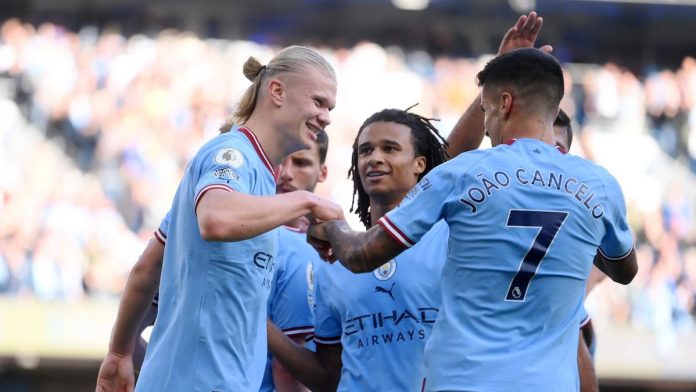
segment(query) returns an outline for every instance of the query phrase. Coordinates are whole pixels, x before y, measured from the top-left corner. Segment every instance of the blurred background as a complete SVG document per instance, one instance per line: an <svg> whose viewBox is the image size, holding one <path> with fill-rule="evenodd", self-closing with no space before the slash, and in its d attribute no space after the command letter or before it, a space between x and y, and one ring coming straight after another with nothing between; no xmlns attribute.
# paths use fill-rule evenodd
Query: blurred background
<svg viewBox="0 0 696 392"><path fill-rule="evenodd" d="M696 0L294 0L150 0L1 0L0 5L0 391L93 391L99 364L106 350L120 295L130 269L168 209L187 162L202 143L214 136L248 84L240 69L250 54L265 62L285 44L305 44L317 48L335 66L340 86L330 128L329 179L317 191L349 208L353 189L346 179L352 142L363 119L384 107L405 108L419 102L415 112L441 119L437 126L446 135L477 93L475 74L496 51L504 33L520 15L534 9L545 19L538 45L551 43L566 72L566 95L562 106L574 119L575 142L571 151L606 166L622 183L636 240L641 272L628 288L604 281L586 299L598 337L596 364L602 391L696 391L696 225Z"/></svg>

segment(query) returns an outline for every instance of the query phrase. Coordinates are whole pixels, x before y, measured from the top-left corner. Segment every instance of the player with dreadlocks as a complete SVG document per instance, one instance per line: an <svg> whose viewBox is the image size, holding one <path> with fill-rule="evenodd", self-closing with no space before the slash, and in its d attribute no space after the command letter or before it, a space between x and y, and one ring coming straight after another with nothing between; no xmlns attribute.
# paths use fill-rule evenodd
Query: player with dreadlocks
<svg viewBox="0 0 696 392"><path fill-rule="evenodd" d="M338 263L322 265L314 271L315 333L316 353L292 344L273 327L269 327L269 344L277 359L310 389L350 391L361 390L419 390L423 377L423 351L440 306L439 278L446 259L448 228L443 222L432 229L428 235L432 240L424 241L371 273L355 275ZM372 115L361 126L354 142L349 176L354 182L354 199L353 208L366 228L420 188L413 188L425 174L448 159L447 145L430 120L409 110L386 109Z"/></svg>
<svg viewBox="0 0 696 392"><path fill-rule="evenodd" d="M418 177L420 178L431 169L449 158L446 148L447 144L432 124L432 120L408 111L414 106L404 110L388 109L375 113L363 123L354 142L350 168L348 174L349 179L353 181L353 201L350 211L356 213L364 225L368 228L372 226L370 212L371 197L378 197L375 193L371 196L367 194L360 178L359 169L360 151L359 140L366 127L375 122L385 122L401 124L411 129L414 147L416 156L421 156L425 158L426 168ZM396 196L393 191L386 191L392 198ZM393 208L398 202L388 204L389 209Z"/></svg>

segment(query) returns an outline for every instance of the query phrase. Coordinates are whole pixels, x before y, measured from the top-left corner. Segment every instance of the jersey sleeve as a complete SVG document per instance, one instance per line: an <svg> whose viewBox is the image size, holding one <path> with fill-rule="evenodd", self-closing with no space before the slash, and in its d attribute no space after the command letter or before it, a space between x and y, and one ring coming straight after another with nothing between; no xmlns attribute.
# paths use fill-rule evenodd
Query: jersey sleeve
<svg viewBox="0 0 696 392"><path fill-rule="evenodd" d="M285 260L282 264L283 268L277 269L274 278L274 288L269 299L269 318L287 335L310 334L314 332L314 326L313 317L307 299L308 284L307 281L306 264L298 260Z"/></svg>
<svg viewBox="0 0 696 392"><path fill-rule="evenodd" d="M381 218L378 223L392 238L405 247L411 247L439 220L445 216L447 202L456 187L456 181L450 166L446 163L435 168L422 179L407 195L400 205Z"/></svg>
<svg viewBox="0 0 696 392"><path fill-rule="evenodd" d="M328 279L324 274L329 266L323 266L316 271L315 282L315 288L314 292L315 298L315 307L314 311L315 319L315 333L314 342L327 345L340 344L342 332L340 317L331 306L328 297L331 293L331 289L327 287Z"/></svg>
<svg viewBox="0 0 696 392"><path fill-rule="evenodd" d="M578 317L579 323L581 328L585 326L590 320L590 317L584 305L581 305L580 309L579 310Z"/></svg>
<svg viewBox="0 0 696 392"><path fill-rule="evenodd" d="M199 176L195 188L195 208L204 194L211 189L221 189L229 191L235 191L247 194L251 193L256 176L255 167L258 163L251 159L256 153L237 139L230 139L225 144L218 143L207 148L200 153Z"/></svg>
<svg viewBox="0 0 696 392"><path fill-rule="evenodd" d="M154 234L155 238L164 246L166 243L167 236L170 220L171 211L168 211L164 218L161 222L158 228Z"/></svg>
<svg viewBox="0 0 696 392"><path fill-rule="evenodd" d="M607 209L602 217L606 231L600 245L599 250L606 259L610 260L615 259L617 260L622 259L632 250L634 243L632 233L626 218L626 207L623 194L617 181L610 175L606 185L607 193Z"/></svg>

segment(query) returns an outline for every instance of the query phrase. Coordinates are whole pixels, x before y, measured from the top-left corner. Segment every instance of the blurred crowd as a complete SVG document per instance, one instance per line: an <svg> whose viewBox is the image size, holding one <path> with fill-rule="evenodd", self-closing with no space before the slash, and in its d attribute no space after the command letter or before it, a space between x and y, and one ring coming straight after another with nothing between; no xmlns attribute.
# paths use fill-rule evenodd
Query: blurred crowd
<svg viewBox="0 0 696 392"><path fill-rule="evenodd" d="M45 300L75 300L94 295L117 296L124 285L127 273L169 207L186 164L202 143L214 136L248 84L241 72L242 64L251 54L264 62L278 49L244 41L206 40L186 32L164 30L154 37L139 35L124 37L116 31L101 31L88 26L75 33L48 22L36 27L15 19L3 21L0 32L0 78L6 81L2 86L23 117L42 137L10 155L10 144L30 131L0 130L0 292L7 296L29 296ZM616 321L662 331L664 350L669 350L678 334L692 332L696 307L696 247L694 221L696 170L696 59L686 56L678 70L646 69L640 76L618 65L566 65L567 92L562 106L575 119L576 146L570 151L614 168L632 178L625 189L631 223L637 236L641 273L628 288L602 282L592 310ZM317 191L349 208L353 186L345 180L353 139L363 119L384 107L406 108L418 102L417 113L438 118L437 126L445 136L478 93L474 77L490 55L476 59L434 58L424 52L408 52L364 42L352 48L318 48L335 67L340 90L330 126L329 179ZM655 146L654 161L635 165L629 150L616 140L644 140ZM684 171L680 182L669 182L655 165Z"/></svg>

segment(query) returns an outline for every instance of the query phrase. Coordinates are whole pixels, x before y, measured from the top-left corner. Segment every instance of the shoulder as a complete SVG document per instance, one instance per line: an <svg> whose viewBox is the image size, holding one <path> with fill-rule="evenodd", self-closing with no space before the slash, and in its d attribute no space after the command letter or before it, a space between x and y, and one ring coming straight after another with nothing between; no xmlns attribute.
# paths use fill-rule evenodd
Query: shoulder
<svg viewBox="0 0 696 392"><path fill-rule="evenodd" d="M433 172L439 172L441 176L447 177L448 176L457 179L475 171L479 167L485 164L489 159L496 159L496 156L505 152L500 148L496 147L492 148L479 150L474 150L461 153L454 158L440 165L433 170Z"/></svg>
<svg viewBox="0 0 696 392"><path fill-rule="evenodd" d="M611 197L621 194L621 189L617 179L609 172L609 170L602 166L593 162L587 160L583 158L574 156L573 166L580 168L588 173L606 189L607 193L607 197Z"/></svg>
<svg viewBox="0 0 696 392"><path fill-rule="evenodd" d="M495 154L500 153L500 149L496 148L490 148L484 149L473 150L461 153L460 154L441 165L439 167L446 165L455 166L459 166L464 165L469 166L477 163L490 157Z"/></svg>

